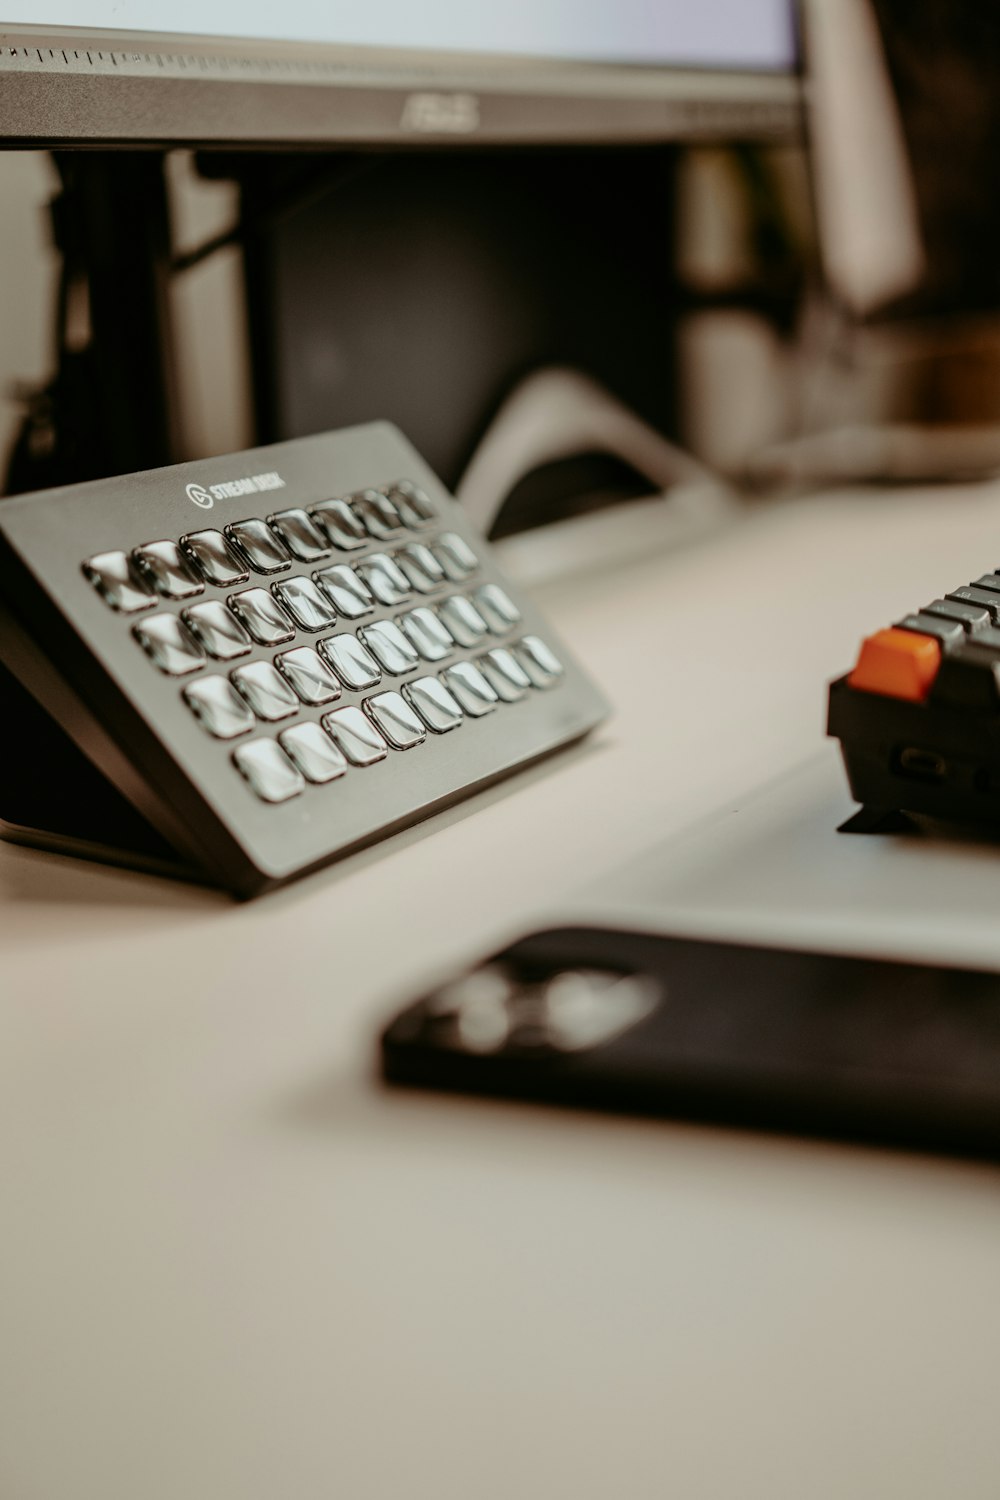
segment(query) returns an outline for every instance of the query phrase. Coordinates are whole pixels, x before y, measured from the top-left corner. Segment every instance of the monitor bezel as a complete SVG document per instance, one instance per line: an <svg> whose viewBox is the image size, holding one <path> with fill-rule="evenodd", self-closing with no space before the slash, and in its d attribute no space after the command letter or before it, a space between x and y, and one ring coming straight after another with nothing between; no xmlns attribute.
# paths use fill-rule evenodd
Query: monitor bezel
<svg viewBox="0 0 1000 1500"><path fill-rule="evenodd" d="M65 27L0 27L0 145L38 148L96 146L307 148L614 143L725 139L780 140L798 136L801 126L800 85L794 71L612 64L517 57L116 31L76 32Z"/></svg>

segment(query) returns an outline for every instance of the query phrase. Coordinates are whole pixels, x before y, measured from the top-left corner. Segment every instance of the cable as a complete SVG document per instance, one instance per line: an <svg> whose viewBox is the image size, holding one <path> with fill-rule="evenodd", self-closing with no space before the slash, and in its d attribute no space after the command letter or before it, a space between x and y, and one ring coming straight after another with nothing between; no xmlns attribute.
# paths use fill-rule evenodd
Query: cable
<svg viewBox="0 0 1000 1500"><path fill-rule="evenodd" d="M735 494L719 476L668 440L587 375L571 368L549 367L533 372L516 387L501 407L472 458L455 494L483 535L489 535L505 500L527 474L547 463L587 454L606 453L628 464L650 482L652 492L693 485L705 492L705 503L719 511L735 509Z"/></svg>

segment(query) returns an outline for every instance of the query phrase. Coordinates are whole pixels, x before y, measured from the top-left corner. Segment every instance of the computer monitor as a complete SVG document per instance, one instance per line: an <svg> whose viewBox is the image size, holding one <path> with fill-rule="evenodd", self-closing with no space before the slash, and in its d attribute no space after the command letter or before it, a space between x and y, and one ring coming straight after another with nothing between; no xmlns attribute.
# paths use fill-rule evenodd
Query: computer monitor
<svg viewBox="0 0 1000 1500"><path fill-rule="evenodd" d="M240 179L257 438L263 442L382 416L400 424L449 484L454 484L501 399L534 363L568 363L587 371L653 424L669 431L673 412L670 153L677 141L797 139L800 124L792 0L611 0L582 7L573 0L512 0L475 7L448 0L375 0L333 7L306 0L253 9L220 0L8 0L0 28L0 144L56 148L69 198L61 223L86 270L94 336L87 365L71 370L69 440L48 445L55 461L13 465L10 486L22 488L148 467L190 456L177 441L178 361L170 357L164 290L174 269L155 153L122 147L192 147L216 153L216 168ZM573 473L571 488L600 487L602 475Z"/></svg>
<svg viewBox="0 0 1000 1500"><path fill-rule="evenodd" d="M471 140L489 142L648 140L723 134L785 134L795 126L794 30L789 0L618 0L581 7L572 0L512 0L479 7L448 0L366 0L365 4L325 6L318 0L287 0L279 6L251 8L226 0L8 0L0 28L0 140L39 145L90 143L313 145Z"/></svg>

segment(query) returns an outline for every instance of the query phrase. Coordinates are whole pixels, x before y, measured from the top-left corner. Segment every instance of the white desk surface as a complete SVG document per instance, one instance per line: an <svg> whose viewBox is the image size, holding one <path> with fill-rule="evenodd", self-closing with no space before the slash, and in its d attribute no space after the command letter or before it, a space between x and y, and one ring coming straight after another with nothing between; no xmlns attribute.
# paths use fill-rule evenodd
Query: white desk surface
<svg viewBox="0 0 1000 1500"><path fill-rule="evenodd" d="M425 980L528 926L572 883L681 827L823 747L825 681L851 664L860 636L1000 561L1000 487L832 496L764 510L710 541L543 586L540 601L616 702L617 716L592 743L386 845L256 904L238 906L212 892L0 846L0 1495L5 1500L563 1500L869 1500L995 1500L1000 1490L997 1353L1000 1348L1000 1173L987 1167L692 1128L382 1091L373 1070L376 1027Z"/></svg>

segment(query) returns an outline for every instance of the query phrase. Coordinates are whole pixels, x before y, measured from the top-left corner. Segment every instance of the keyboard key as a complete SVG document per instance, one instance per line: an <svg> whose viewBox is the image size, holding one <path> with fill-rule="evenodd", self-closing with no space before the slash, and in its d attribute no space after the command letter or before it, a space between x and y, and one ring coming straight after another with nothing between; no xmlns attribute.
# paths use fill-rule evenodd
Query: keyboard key
<svg viewBox="0 0 1000 1500"><path fill-rule="evenodd" d="M896 624L895 628L935 637L944 645L954 645L966 638L963 626L958 622L919 612L908 616Z"/></svg>
<svg viewBox="0 0 1000 1500"><path fill-rule="evenodd" d="M311 506L311 515L325 533L334 547L343 550L354 550L365 546L370 538L364 526L345 501L341 499L333 499Z"/></svg>
<svg viewBox="0 0 1000 1500"><path fill-rule="evenodd" d="M348 619L362 618L373 611L374 599L366 584L350 566L341 563L315 573L314 578L331 600L339 615Z"/></svg>
<svg viewBox="0 0 1000 1500"><path fill-rule="evenodd" d="M968 633L990 623L990 615L987 610L975 605L948 599L938 599L923 608L921 612L960 622Z"/></svg>
<svg viewBox="0 0 1000 1500"><path fill-rule="evenodd" d="M234 763L255 794L262 800L273 803L283 802L304 791L305 783L298 769L274 740L258 739L239 746L233 753Z"/></svg>
<svg viewBox="0 0 1000 1500"><path fill-rule="evenodd" d="M479 563L476 555L463 538L454 533L447 533L440 536L433 550L441 563L447 575L452 581L459 582L463 581L477 570Z"/></svg>
<svg viewBox="0 0 1000 1500"><path fill-rule="evenodd" d="M222 532L214 529L208 529L181 537L181 547L207 582L216 586L229 587L249 580L249 573L228 543Z"/></svg>
<svg viewBox="0 0 1000 1500"><path fill-rule="evenodd" d="M528 636L523 638L515 649L515 653L520 664L536 688L544 689L554 684L565 672L561 663L545 642L536 636Z"/></svg>
<svg viewBox="0 0 1000 1500"><path fill-rule="evenodd" d="M273 514L269 519L269 524L278 534L293 557L299 561L309 563L317 561L329 554L330 546L326 539L307 512L301 509L290 509Z"/></svg>
<svg viewBox="0 0 1000 1500"><path fill-rule="evenodd" d="M278 535L262 519L248 519L227 525L225 529L226 536L234 545L239 555L258 573L269 574L283 571L290 567L290 558L288 550Z"/></svg>
<svg viewBox="0 0 1000 1500"><path fill-rule="evenodd" d="M346 688L354 690L362 690L376 685L381 679L381 672L378 664L362 642L349 633L330 637L320 643L320 650Z"/></svg>
<svg viewBox="0 0 1000 1500"><path fill-rule="evenodd" d="M312 647L300 647L277 655L274 660L277 667L303 702L312 705L322 704L337 699L341 692L340 684L326 664Z"/></svg>
<svg viewBox="0 0 1000 1500"><path fill-rule="evenodd" d="M216 738L231 739L248 732L254 727L254 715L245 701L238 695L227 678L220 676L207 676L192 683L183 690L183 697L203 727Z"/></svg>
<svg viewBox="0 0 1000 1500"><path fill-rule="evenodd" d="M942 660L941 644L933 637L895 629L884 629L863 641L856 665L848 677L848 685L853 689L921 703L927 698Z"/></svg>
<svg viewBox="0 0 1000 1500"><path fill-rule="evenodd" d="M476 605L487 622L490 629L495 635L503 635L520 622L523 616L506 593L500 586L491 583L481 586L473 596Z"/></svg>
<svg viewBox="0 0 1000 1500"><path fill-rule="evenodd" d="M971 586L976 588L985 589L992 592L1000 593L1000 574L994 573L990 573L982 576L974 582Z"/></svg>
<svg viewBox="0 0 1000 1500"><path fill-rule="evenodd" d="M465 597L458 595L444 600L438 608L438 613L446 628L460 645L467 647L477 645L488 633L488 626L476 607Z"/></svg>
<svg viewBox="0 0 1000 1500"><path fill-rule="evenodd" d="M182 618L207 655L218 660L229 660L250 653L251 643L249 636L231 610L220 600L211 600L190 607L182 612Z"/></svg>
<svg viewBox="0 0 1000 1500"><path fill-rule="evenodd" d="M465 713L473 717L480 717L492 711L498 702L498 695L481 671L473 663L462 661L447 669L441 674L443 683L458 701Z"/></svg>
<svg viewBox="0 0 1000 1500"><path fill-rule="evenodd" d="M382 541L398 535L403 529L401 517L392 502L383 494L375 490L366 490L351 498L351 506L370 536L375 540Z"/></svg>
<svg viewBox="0 0 1000 1500"><path fill-rule="evenodd" d="M414 543L398 550L394 555L395 560L406 576L412 588L419 593L427 594L434 591L446 582L446 575L442 566L429 547L420 543Z"/></svg>
<svg viewBox="0 0 1000 1500"><path fill-rule="evenodd" d="M420 720L402 696L396 692L387 692L366 700L364 707L390 745L399 750L408 749L422 742L426 736L425 730Z"/></svg>
<svg viewBox="0 0 1000 1500"><path fill-rule="evenodd" d="M84 574L111 608L122 613L133 613L151 608L157 602L153 589L135 570L128 555L122 551L113 551L96 555L82 564Z"/></svg>
<svg viewBox="0 0 1000 1500"><path fill-rule="evenodd" d="M430 608L420 607L401 616L398 623L411 644L426 661L435 662L445 659L452 653L454 643L450 634L438 616Z"/></svg>
<svg viewBox="0 0 1000 1500"><path fill-rule="evenodd" d="M395 506L405 526L410 529L419 529L432 523L436 518L435 508L426 494L418 485L408 480L401 480L387 487L386 493Z"/></svg>
<svg viewBox="0 0 1000 1500"><path fill-rule="evenodd" d="M498 648L487 653L478 660L478 664L486 677L501 699L506 702L515 702L522 698L531 685L531 681L524 669L508 649Z"/></svg>
<svg viewBox="0 0 1000 1500"><path fill-rule="evenodd" d="M289 684L269 661L256 661L235 669L231 674L231 681L259 718L266 721L277 721L297 713L299 705L299 700Z"/></svg>
<svg viewBox="0 0 1000 1500"><path fill-rule="evenodd" d="M135 549L133 555L138 572L159 594L167 598L178 599L193 597L203 592L204 585L174 541L149 542Z"/></svg>
<svg viewBox="0 0 1000 1500"><path fill-rule="evenodd" d="M186 675L203 667L205 656L201 647L177 616L165 613L143 619L133 627L133 635L156 667L166 675L177 676Z"/></svg>
<svg viewBox="0 0 1000 1500"><path fill-rule="evenodd" d="M948 593L946 597L949 601L967 603L986 610L992 623L996 624L1000 615L1000 594L971 585L966 587L962 587Z"/></svg>
<svg viewBox="0 0 1000 1500"><path fill-rule="evenodd" d="M385 758L387 754L386 742L377 727L360 708L349 707L328 713L322 720L323 727L350 763L359 766L367 766Z"/></svg>
<svg viewBox="0 0 1000 1500"><path fill-rule="evenodd" d="M397 625L390 621L380 621L359 630L358 635L377 659L385 672L395 675L401 675L416 666L419 661L418 653Z"/></svg>
<svg viewBox="0 0 1000 1500"><path fill-rule="evenodd" d="M1000 649L1000 626L991 625L976 632L970 643L978 648L986 647L996 650Z"/></svg>
<svg viewBox="0 0 1000 1500"><path fill-rule="evenodd" d="M231 596L226 602L256 643L267 646L281 644L293 639L295 632L290 620L269 592L261 588L253 588Z"/></svg>
<svg viewBox="0 0 1000 1500"><path fill-rule="evenodd" d="M380 604L392 606L405 602L410 595L411 589L408 580L397 564L387 554L377 553L357 565L358 571Z"/></svg>
<svg viewBox="0 0 1000 1500"><path fill-rule="evenodd" d="M282 747L306 780L315 784L326 783L344 774L347 769L347 762L342 752L318 724L310 722L295 726L282 732L278 738Z"/></svg>
<svg viewBox="0 0 1000 1500"><path fill-rule="evenodd" d="M273 593L298 626L306 630L315 631L329 628L336 622L336 614L328 600L310 579L294 578L271 586Z"/></svg>
<svg viewBox="0 0 1000 1500"><path fill-rule="evenodd" d="M403 695L430 729L436 733L445 733L461 724L463 716L460 706L449 690L438 678L429 676L413 680L402 688Z"/></svg>

